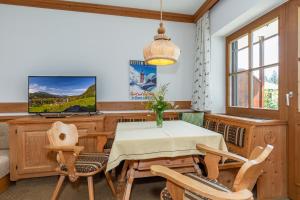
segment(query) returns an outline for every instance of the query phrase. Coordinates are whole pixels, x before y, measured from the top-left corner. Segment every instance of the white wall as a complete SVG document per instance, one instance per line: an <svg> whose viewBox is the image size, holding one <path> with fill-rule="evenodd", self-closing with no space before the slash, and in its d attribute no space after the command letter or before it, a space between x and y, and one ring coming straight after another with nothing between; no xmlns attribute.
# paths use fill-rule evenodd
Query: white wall
<svg viewBox="0 0 300 200"><path fill-rule="evenodd" d="M211 17L211 31L212 35L226 36L235 31L259 17L277 7L288 0L221 0L212 10L210 15Z"/></svg>
<svg viewBox="0 0 300 200"><path fill-rule="evenodd" d="M33 8L4 5L0 5L0 102L22 102L27 101L27 75L94 75L98 77L97 93L98 101L129 101L128 71L130 59L138 60L143 59L142 52L144 46L151 42L158 26L159 21L153 20L104 15ZM168 100L190 100L192 92L192 78L194 58L195 25L191 24L171 22L166 22L167 33L181 49L182 53L178 64L170 67L158 70L158 84L170 82Z"/></svg>
<svg viewBox="0 0 300 200"><path fill-rule="evenodd" d="M225 113L225 98L226 94L225 75L226 68L225 63L225 44L225 37L249 23L259 17L273 9L285 2L287 0L222 0L210 11L211 33L212 36L211 41L211 78L211 91L210 93L212 97L212 112L219 113Z"/></svg>
<svg viewBox="0 0 300 200"><path fill-rule="evenodd" d="M225 41L224 37L216 36L212 36L211 39L211 60L210 87L210 91L212 102L212 112L215 113L225 113L225 100L226 96L225 79L225 52L224 54L225 46Z"/></svg>

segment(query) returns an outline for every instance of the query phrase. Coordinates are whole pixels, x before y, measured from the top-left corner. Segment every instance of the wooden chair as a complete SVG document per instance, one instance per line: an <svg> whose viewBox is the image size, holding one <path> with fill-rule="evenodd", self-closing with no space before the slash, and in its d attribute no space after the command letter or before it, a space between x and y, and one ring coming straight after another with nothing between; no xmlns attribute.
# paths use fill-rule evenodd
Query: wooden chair
<svg viewBox="0 0 300 200"><path fill-rule="evenodd" d="M264 162L273 150L273 146L267 145L264 149L261 147L256 147L251 154L249 160L237 155L213 149L204 145L197 145L197 148L201 151L206 153L205 160L208 171L208 177L200 177L193 174L187 174L186 176L162 166L151 166L151 170L153 174L167 178L167 186L161 193L161 200L190 200L208 199L219 200L253 200L253 196L251 192L258 178L263 173L263 166ZM235 179L232 189L230 189L217 182L216 179L218 176L218 164L221 158L226 158L236 160L244 163L240 169Z"/></svg>
<svg viewBox="0 0 300 200"><path fill-rule="evenodd" d="M93 175L94 175L102 171L104 171L107 181L113 194L116 195L114 186L109 174L105 172L106 167L108 159L107 155L103 153L80 153L85 148L82 146L76 146L79 137L101 137L105 133L91 133L79 135L76 126L72 124L68 125L61 122L57 122L52 125L51 130L48 130L47 135L51 145L46 146L47 149L51 151L57 152L57 160L59 165L57 169L60 175L58 182L54 191L51 199L53 200L57 199L60 189L64 181L66 176L68 176L70 181L74 182L80 177L87 177L89 194L89 199L94 200Z"/></svg>

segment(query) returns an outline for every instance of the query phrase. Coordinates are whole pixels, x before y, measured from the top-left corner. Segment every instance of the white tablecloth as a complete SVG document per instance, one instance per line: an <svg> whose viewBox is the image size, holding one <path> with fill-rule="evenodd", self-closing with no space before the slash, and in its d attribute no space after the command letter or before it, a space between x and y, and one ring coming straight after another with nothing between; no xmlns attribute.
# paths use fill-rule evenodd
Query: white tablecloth
<svg viewBox="0 0 300 200"><path fill-rule="evenodd" d="M163 157L172 157L203 154L196 149L196 144L203 144L221 150L227 151L227 149L223 136L220 134L183 121L164 121L162 128L156 128L156 122L130 122L118 123L114 142L111 150L107 167L107 172L119 165L122 160L139 160Z"/></svg>

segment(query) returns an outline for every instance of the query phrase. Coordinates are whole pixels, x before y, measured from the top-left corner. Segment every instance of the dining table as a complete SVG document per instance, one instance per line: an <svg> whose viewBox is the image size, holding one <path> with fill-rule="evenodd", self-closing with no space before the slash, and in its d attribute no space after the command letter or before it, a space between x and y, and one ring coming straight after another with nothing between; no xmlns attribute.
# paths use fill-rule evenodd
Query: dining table
<svg viewBox="0 0 300 200"><path fill-rule="evenodd" d="M125 161L118 182L119 185L125 185L124 192L120 195L123 200L129 200L132 186L134 179L154 176L150 169L151 165L162 165L173 169L181 173L187 173L192 172L200 175L201 171L198 164L199 160L198 155L202 155L206 154L196 149L196 144L204 144L210 147L220 150L227 151L226 144L222 134L218 133L190 123L180 120L176 120L172 121L164 121L162 127L157 127L155 121L137 122L121 122L117 124L115 138L110 153L106 170L107 172L113 169Z"/></svg>

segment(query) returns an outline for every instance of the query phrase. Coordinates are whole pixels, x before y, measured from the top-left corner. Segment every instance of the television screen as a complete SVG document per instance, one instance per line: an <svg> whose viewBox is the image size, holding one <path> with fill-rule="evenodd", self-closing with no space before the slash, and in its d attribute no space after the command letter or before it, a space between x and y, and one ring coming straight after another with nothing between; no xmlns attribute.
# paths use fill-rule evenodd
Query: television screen
<svg viewBox="0 0 300 200"><path fill-rule="evenodd" d="M82 112L96 112L96 77L78 77L56 76L29 76L28 79L29 92L28 97L28 113L41 113Z"/></svg>

